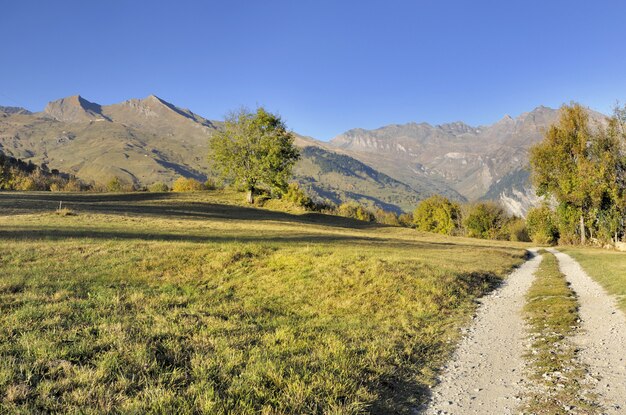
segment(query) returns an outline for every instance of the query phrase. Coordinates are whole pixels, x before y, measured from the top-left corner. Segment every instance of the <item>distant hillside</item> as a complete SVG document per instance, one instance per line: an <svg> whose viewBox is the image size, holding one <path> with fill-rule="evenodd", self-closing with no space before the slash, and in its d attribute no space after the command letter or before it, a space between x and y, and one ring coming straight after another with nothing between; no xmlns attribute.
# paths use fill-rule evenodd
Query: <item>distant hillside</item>
<svg viewBox="0 0 626 415"><path fill-rule="evenodd" d="M409 184L423 179L438 180L451 187L470 200L474 200L484 196L492 184L510 172L527 164L527 150L533 144L541 140L543 133L558 117L558 111L543 106L514 119L508 116L491 126L473 127L460 122L435 126L425 123L418 124L392 125L369 131L360 129L352 130L334 138L331 142L336 147L353 151L356 156L376 168Z"/></svg>
<svg viewBox="0 0 626 415"><path fill-rule="evenodd" d="M114 105L99 105L77 95L50 102L41 114L18 110L0 112L0 150L19 158L69 172L86 181L104 182L115 176L138 185L145 185L158 181L170 183L180 175L204 181L211 172L207 161L208 145L212 132L221 127L221 122L208 120L186 109L181 108L153 95L143 99L132 99ZM296 135L296 144L304 149L302 159L296 166L297 179L317 197L337 202L356 200L370 206L384 207L391 210L412 210L421 197L434 191L417 186L416 190L385 175L345 154L338 154L330 147L311 138Z"/></svg>
<svg viewBox="0 0 626 415"><path fill-rule="evenodd" d="M355 159L348 156L331 152L319 147L308 146L302 149L302 159L298 164L295 170L297 180L307 189L309 194L315 195L320 199L327 199L337 204L353 200L368 206L374 206L397 212L413 210L421 199L427 196Z"/></svg>
<svg viewBox="0 0 626 415"><path fill-rule="evenodd" d="M157 181L171 182L178 174L202 179L206 177L208 166L206 160L207 141L214 126L199 116L195 119L184 110L170 105L153 96L140 100L130 100L120 104L104 106L92 103L79 96L75 96L51 102L42 113L28 114L0 114L0 149L7 154L72 173L84 180L102 182L116 176L137 184L147 184Z"/></svg>
<svg viewBox="0 0 626 415"><path fill-rule="evenodd" d="M330 144L348 152L354 157L394 178L410 185L427 182L440 185L443 195L452 188L469 200L489 198L503 202L512 213L523 214L536 197L529 183L519 183L522 179L527 180L528 176L521 173L528 165L528 149L541 140L546 130L558 120L559 110L541 106L515 118L506 116L496 123L488 126L473 127L461 122L434 126L426 123L417 124L391 125L372 130L354 129L335 137ZM590 111L592 122L603 122L605 115Z"/></svg>
<svg viewBox="0 0 626 415"><path fill-rule="evenodd" d="M0 115L1 113L8 114L31 114L31 112L23 108L19 107L4 106L0 106Z"/></svg>

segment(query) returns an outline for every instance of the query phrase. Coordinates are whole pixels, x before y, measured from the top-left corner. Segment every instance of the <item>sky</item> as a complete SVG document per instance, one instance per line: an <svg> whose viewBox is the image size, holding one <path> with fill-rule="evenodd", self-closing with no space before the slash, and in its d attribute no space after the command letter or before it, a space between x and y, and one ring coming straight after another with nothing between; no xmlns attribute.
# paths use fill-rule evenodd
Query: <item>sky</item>
<svg viewBox="0 0 626 415"><path fill-rule="evenodd" d="M104 105L153 94L210 119L222 119L230 110L261 105L280 114L292 130L325 141L351 128L375 128L393 123L426 122L437 124L461 120L475 126L493 123L507 114L515 116L541 105L556 107L574 100L601 112L609 113L617 101L626 102L626 1L545 0L541 1L427 1L311 0L167 1L115 0L99 1L2 0L0 11L0 105L19 106L38 112L50 101L75 94Z"/></svg>

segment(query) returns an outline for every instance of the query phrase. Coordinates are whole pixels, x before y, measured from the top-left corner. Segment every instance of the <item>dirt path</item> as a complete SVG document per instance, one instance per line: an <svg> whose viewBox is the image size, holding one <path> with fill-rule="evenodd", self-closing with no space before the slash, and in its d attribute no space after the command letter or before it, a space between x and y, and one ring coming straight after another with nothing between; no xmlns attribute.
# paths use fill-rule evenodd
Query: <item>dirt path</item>
<svg viewBox="0 0 626 415"><path fill-rule="evenodd" d="M617 307L614 299L605 292L602 287L588 276L576 261L566 254L551 249L558 259L561 271L567 278L578 297L582 331L573 340L580 348L580 358L589 368L591 376L598 381L595 388L606 414L626 414L626 317Z"/></svg>
<svg viewBox="0 0 626 415"><path fill-rule="evenodd" d="M477 312L476 318L458 347L450 363L445 369L438 385L432 390L432 402L424 414L514 414L520 403L518 395L522 392L524 367L525 335L521 311L525 301L524 297L534 278L534 274L541 260L541 256L537 255L528 261L510 275L502 287L482 299L482 303Z"/></svg>

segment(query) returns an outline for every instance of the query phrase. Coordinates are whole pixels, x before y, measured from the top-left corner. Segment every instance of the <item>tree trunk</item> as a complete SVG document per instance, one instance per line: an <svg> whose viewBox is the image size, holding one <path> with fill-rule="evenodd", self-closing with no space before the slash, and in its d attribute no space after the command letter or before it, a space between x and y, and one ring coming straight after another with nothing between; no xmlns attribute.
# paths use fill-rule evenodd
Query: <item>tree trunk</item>
<svg viewBox="0 0 626 415"><path fill-rule="evenodd" d="M580 219L580 228L581 244L584 245L586 244L586 234L585 227L584 214L581 214Z"/></svg>
<svg viewBox="0 0 626 415"><path fill-rule="evenodd" d="M253 204L254 202L254 188L249 188L247 194L247 201L249 204Z"/></svg>

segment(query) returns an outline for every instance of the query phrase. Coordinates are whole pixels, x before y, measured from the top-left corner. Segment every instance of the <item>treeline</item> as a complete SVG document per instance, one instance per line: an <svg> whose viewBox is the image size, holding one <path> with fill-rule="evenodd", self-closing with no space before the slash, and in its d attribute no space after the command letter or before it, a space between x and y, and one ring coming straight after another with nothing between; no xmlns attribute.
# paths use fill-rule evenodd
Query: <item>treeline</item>
<svg viewBox="0 0 626 415"><path fill-rule="evenodd" d="M308 210L315 211L347 217L363 221L395 226L401 226L414 228L420 231L436 233L453 236L465 236L486 239L508 240L515 241L530 241L524 220L510 215L499 204L492 202L481 202L470 204L461 204L450 200L442 196L434 195L420 202L413 213L398 214L378 208L371 209L354 202L347 202L337 206L327 202L317 203L307 196L297 184L291 184L282 198Z"/></svg>
<svg viewBox="0 0 626 415"><path fill-rule="evenodd" d="M520 241L530 241L524 220L508 214L504 208L495 202L479 202L467 204L461 204L450 200L442 196L436 195L423 200L413 212L412 221L416 229L421 231L438 233L453 236L464 236L485 239Z"/></svg>
<svg viewBox="0 0 626 415"><path fill-rule="evenodd" d="M8 156L0 152L0 190L33 191L80 191L85 190L89 187L76 178L68 174L60 172L55 169L49 170L45 164L40 166L36 165L31 162L25 162L19 159Z"/></svg>

